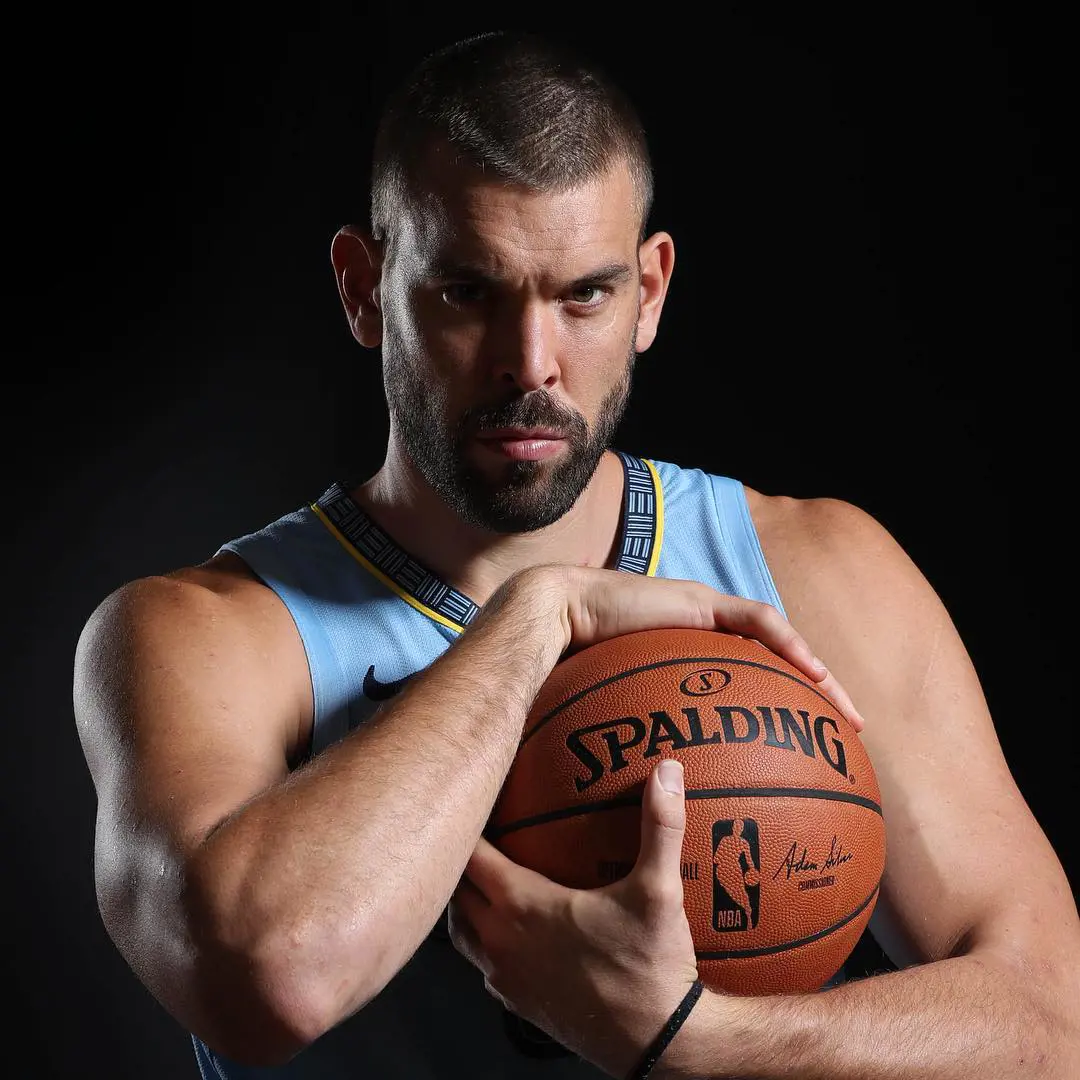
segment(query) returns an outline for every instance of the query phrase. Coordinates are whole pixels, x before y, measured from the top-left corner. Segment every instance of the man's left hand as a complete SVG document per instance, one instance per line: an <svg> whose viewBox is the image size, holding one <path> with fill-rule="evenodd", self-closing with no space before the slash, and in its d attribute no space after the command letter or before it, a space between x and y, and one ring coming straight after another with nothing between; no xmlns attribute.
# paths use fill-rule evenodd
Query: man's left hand
<svg viewBox="0 0 1080 1080"><path fill-rule="evenodd" d="M631 873L611 885L587 890L569 889L511 860L486 840L480 839L448 908L450 931L454 946L484 974L486 988L507 1007L585 1059L617 1077L626 1076L697 978L695 952L684 908L680 867L685 818L682 765L667 759L651 772L643 791L640 852Z"/></svg>

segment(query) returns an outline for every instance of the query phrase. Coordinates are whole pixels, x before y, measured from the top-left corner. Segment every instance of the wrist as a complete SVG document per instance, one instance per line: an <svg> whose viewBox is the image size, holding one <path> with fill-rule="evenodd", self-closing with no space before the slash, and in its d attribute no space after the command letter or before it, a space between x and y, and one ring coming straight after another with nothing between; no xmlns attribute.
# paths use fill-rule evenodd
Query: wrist
<svg viewBox="0 0 1080 1080"><path fill-rule="evenodd" d="M629 1074L626 1080L644 1080L652 1076L659 1062L677 1036L704 992L704 988L699 978L695 979L656 1037L646 1048Z"/></svg>
<svg viewBox="0 0 1080 1080"><path fill-rule="evenodd" d="M526 626L535 633L542 646L545 661L551 669L571 643L573 634L570 613L570 593L575 588L574 567L556 564L531 567L510 576L484 606L484 613L491 611L494 617L505 608L512 610L519 625Z"/></svg>
<svg viewBox="0 0 1080 1080"><path fill-rule="evenodd" d="M467 634L475 639L486 638L495 643L502 659L516 656L523 660L517 685L529 706L570 642L567 596L568 586L566 567L544 565L517 572L505 580L487 601Z"/></svg>
<svg viewBox="0 0 1080 1080"><path fill-rule="evenodd" d="M649 1080L701 1080L708 1077L725 1075L716 1071L718 1062L716 1051L718 1035L725 1023L725 1018L735 999L705 988L696 1004L674 1037L651 1073Z"/></svg>

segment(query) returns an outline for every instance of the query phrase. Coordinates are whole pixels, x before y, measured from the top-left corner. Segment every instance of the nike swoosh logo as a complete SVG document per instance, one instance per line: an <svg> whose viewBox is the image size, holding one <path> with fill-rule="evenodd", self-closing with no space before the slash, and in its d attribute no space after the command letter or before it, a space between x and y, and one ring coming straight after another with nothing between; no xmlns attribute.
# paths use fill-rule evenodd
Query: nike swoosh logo
<svg viewBox="0 0 1080 1080"><path fill-rule="evenodd" d="M370 665L364 677L362 687L363 693L371 701L382 701L389 700L402 690L407 681L411 678L412 674L390 682L381 682L375 678L374 665Z"/></svg>

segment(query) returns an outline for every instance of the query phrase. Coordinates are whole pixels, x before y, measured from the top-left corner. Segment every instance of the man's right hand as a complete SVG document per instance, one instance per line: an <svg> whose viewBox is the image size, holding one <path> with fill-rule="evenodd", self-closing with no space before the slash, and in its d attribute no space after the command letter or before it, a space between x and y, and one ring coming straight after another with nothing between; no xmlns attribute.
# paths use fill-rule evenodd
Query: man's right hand
<svg viewBox="0 0 1080 1080"><path fill-rule="evenodd" d="M836 705L858 732L865 724L849 696L795 628L775 607L759 601L723 594L697 581L659 578L606 569L557 565L545 565L526 569L510 576L490 598L477 622L494 617L508 605L534 612L550 630L560 658L609 638L652 628L676 627L724 631L757 640L805 674Z"/></svg>

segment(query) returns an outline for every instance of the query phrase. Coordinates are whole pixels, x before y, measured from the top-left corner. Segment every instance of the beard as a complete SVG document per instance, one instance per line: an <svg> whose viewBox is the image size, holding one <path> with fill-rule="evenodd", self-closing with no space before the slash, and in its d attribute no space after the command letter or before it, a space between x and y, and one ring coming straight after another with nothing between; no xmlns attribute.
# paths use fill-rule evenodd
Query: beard
<svg viewBox="0 0 1080 1080"><path fill-rule="evenodd" d="M425 384L419 370L409 357L387 351L384 361L384 379L388 407L404 451L433 490L468 524L503 534L535 531L556 522L573 507L595 472L624 415L630 393L636 353L636 324L623 372L602 402L592 428L579 413L561 404L541 389L493 405L469 407L453 422L447 421L442 397ZM553 464L543 461L512 461L494 478L468 462L468 442L485 429L550 427L566 440L566 449Z"/></svg>

